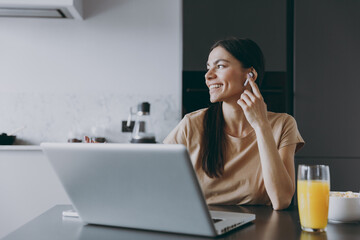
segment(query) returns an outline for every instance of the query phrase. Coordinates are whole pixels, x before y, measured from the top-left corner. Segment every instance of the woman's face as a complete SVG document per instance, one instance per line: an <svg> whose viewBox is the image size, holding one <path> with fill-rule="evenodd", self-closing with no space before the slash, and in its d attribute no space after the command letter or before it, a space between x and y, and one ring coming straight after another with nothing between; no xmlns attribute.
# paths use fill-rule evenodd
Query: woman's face
<svg viewBox="0 0 360 240"><path fill-rule="evenodd" d="M212 103L221 101L228 102L234 101L235 102L238 100L242 92L245 90L244 83L247 77L247 70L243 68L242 63L234 57L227 51L222 47L218 46L211 51L208 58L207 67L208 71L205 75L206 85L208 86L210 95L210 100Z"/></svg>

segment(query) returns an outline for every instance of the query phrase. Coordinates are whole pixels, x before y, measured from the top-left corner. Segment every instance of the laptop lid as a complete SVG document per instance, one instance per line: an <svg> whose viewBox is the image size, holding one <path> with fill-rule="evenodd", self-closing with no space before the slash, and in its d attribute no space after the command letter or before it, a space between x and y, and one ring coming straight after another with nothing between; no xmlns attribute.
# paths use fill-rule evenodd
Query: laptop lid
<svg viewBox="0 0 360 240"><path fill-rule="evenodd" d="M198 235L213 236L217 234L188 154L187 150L183 145L149 144L98 144L66 143L42 143L41 146L74 206L83 221L87 223L181 233Z"/></svg>

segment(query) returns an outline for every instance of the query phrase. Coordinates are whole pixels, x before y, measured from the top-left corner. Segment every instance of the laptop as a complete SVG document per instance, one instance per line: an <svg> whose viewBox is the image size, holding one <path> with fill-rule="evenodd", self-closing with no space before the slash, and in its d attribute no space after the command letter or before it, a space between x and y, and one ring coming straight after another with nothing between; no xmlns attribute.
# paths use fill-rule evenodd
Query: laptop
<svg viewBox="0 0 360 240"><path fill-rule="evenodd" d="M130 228L178 233L205 236L215 236L223 234L235 228L255 220L255 214L231 212L209 211L186 147L182 145L168 144L99 144L77 143L42 143L41 147L52 166L81 220L85 223Z"/></svg>

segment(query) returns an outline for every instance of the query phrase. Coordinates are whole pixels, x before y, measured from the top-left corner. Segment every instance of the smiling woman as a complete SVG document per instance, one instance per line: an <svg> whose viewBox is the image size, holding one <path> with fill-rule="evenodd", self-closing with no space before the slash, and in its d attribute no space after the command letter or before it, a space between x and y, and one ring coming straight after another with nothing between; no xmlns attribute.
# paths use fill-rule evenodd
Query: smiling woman
<svg viewBox="0 0 360 240"><path fill-rule="evenodd" d="M207 63L206 84L209 89L211 106L186 115L174 130L169 134L164 143L184 144L188 149L195 169L206 198L208 204L272 204L274 209L288 208L295 190L294 154L303 146L304 142L298 131L295 119L288 114L268 112L266 105L256 83L261 81L264 75L264 60L262 52L254 41L247 39L233 38L219 41L211 48ZM247 80L248 84L244 84Z"/></svg>
<svg viewBox="0 0 360 240"><path fill-rule="evenodd" d="M234 42L236 41L219 41L213 46L208 59L207 68L208 70L205 76L206 83L210 90L210 102L216 102L223 101L229 98L235 98L237 100L239 96L245 89L244 84L246 79L248 79L248 74L254 75L254 73L258 74L258 81L263 79L264 73L264 59L260 49L253 41L247 39L245 40ZM225 92L225 96L221 95ZM257 57L251 57L253 56L259 56Z"/></svg>

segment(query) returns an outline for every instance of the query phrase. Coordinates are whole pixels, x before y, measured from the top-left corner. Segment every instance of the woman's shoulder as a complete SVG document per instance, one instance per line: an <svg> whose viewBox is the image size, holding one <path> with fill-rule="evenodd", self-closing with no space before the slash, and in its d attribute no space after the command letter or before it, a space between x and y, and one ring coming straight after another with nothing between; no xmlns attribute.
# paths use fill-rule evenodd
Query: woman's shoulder
<svg viewBox="0 0 360 240"><path fill-rule="evenodd" d="M182 129L185 131L189 131L189 130L193 131L195 129L200 129L199 126L202 126L204 117L206 110L206 108L202 109L200 109L186 114L182 119L179 124L178 123L177 129Z"/></svg>
<svg viewBox="0 0 360 240"><path fill-rule="evenodd" d="M276 113L268 112L268 118L273 129L274 138L277 143L279 149L285 146L293 144L296 144L296 148L295 152L296 152L303 147L304 143L304 141L299 132L297 125L297 123L294 117L286 113Z"/></svg>
<svg viewBox="0 0 360 240"><path fill-rule="evenodd" d="M286 120L294 119L294 117L286 113L280 113L272 112L268 111L267 114L269 121Z"/></svg>
<svg viewBox="0 0 360 240"><path fill-rule="evenodd" d="M180 122L170 133L165 139L163 142L166 143L181 143L189 147L190 138L193 143L195 143L199 141L194 141L194 136L199 136L201 135L203 119L206 109L201 109L196 111L186 114Z"/></svg>
<svg viewBox="0 0 360 240"><path fill-rule="evenodd" d="M268 119L271 125L273 126L280 125L284 125L290 123L296 123L295 118L292 116L286 113L281 113L269 112L268 110L267 115Z"/></svg>
<svg viewBox="0 0 360 240"><path fill-rule="evenodd" d="M188 119L187 120L192 122L195 121L202 121L206 112L207 108L202 108L204 109L200 109L187 114L184 117L184 119Z"/></svg>

